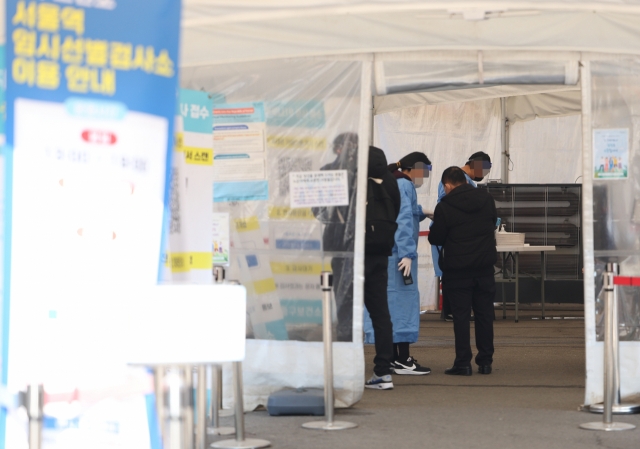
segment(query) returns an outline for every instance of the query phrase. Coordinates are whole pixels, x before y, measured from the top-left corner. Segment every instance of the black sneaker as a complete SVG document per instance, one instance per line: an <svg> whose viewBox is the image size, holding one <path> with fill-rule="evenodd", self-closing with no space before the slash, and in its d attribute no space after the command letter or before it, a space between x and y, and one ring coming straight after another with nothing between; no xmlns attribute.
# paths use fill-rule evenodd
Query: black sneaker
<svg viewBox="0 0 640 449"><path fill-rule="evenodd" d="M453 316L452 314L448 314L446 315L445 316L445 321L448 322L453 322Z"/></svg>
<svg viewBox="0 0 640 449"><path fill-rule="evenodd" d="M403 375L425 375L430 373L431 369L427 367L420 366L414 358L410 356L406 361L395 360L392 368L396 374Z"/></svg>

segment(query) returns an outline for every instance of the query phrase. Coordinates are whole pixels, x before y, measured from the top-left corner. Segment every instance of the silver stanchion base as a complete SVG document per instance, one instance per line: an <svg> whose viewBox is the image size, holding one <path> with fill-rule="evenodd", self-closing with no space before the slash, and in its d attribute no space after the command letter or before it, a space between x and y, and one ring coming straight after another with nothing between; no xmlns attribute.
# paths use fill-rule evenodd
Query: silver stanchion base
<svg viewBox="0 0 640 449"><path fill-rule="evenodd" d="M340 430L353 428L357 427L357 424L349 422L343 421L334 421L330 423L326 421L314 421L302 424L303 428L311 429L326 430Z"/></svg>
<svg viewBox="0 0 640 449"><path fill-rule="evenodd" d="M608 424L601 422L593 422L589 423L586 423L579 426L581 429L598 431L614 431L631 430L636 428L636 426L631 424L625 423L615 422Z"/></svg>
<svg viewBox="0 0 640 449"><path fill-rule="evenodd" d="M224 440L212 443L209 447L220 449L255 449L268 447L272 444L269 441L260 439L246 439L242 441L238 441L234 439L235 440Z"/></svg>
<svg viewBox="0 0 640 449"><path fill-rule="evenodd" d="M630 403L620 403L612 406L612 413L617 415L630 414L635 414L640 413L640 404ZM604 409L603 402L598 404L593 404L588 407L590 412L595 413L602 414Z"/></svg>
<svg viewBox="0 0 640 449"><path fill-rule="evenodd" d="M212 427L208 427L207 430L207 434L210 435L231 435L235 433L235 428L231 427L218 427L214 428Z"/></svg>

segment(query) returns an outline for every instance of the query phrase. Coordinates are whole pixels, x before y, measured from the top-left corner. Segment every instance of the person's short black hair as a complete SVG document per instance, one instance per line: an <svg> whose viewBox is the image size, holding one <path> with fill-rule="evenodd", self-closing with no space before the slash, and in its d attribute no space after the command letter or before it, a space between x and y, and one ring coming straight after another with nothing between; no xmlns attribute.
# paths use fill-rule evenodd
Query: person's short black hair
<svg viewBox="0 0 640 449"><path fill-rule="evenodd" d="M465 164L465 165L469 165L472 161L477 160L492 162L490 157L487 153L480 151L479 152L473 153L468 159L468 160Z"/></svg>
<svg viewBox="0 0 640 449"><path fill-rule="evenodd" d="M333 152L336 153L340 151L348 152L358 148L358 134L351 132L346 132L338 135L333 141Z"/></svg>
<svg viewBox="0 0 640 449"><path fill-rule="evenodd" d="M460 167L452 166L446 169L445 169L442 175L441 181L443 185L448 184L455 186L461 185L467 182L466 178L465 173Z"/></svg>

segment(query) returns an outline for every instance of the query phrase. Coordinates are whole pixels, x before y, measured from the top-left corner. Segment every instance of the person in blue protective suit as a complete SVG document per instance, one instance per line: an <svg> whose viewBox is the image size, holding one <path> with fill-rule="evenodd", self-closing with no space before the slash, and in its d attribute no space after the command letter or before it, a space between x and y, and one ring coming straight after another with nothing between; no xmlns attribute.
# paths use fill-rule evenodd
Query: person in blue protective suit
<svg viewBox="0 0 640 449"><path fill-rule="evenodd" d="M463 167L460 167L464 173L468 184L475 188L477 186L476 182L482 181L489 172L492 164L490 156L481 151L471 155ZM438 246L432 244L432 257L435 276L442 278L443 274L439 266L439 257ZM453 322L453 318L449 303L443 289L442 319ZM445 195L445 188L441 181L438 186L438 194L437 203L439 203Z"/></svg>
<svg viewBox="0 0 640 449"><path fill-rule="evenodd" d="M387 292L389 309L393 328L394 356L393 371L400 375L425 375L431 372L430 368L420 366L410 354L410 344L417 341L419 332L420 314L420 298L417 283L417 252L420 222L427 218L417 200L416 186L422 185L424 178L428 176L431 169L431 162L425 154L420 152L413 152L402 158L399 162L389 165L389 169L397 179L401 200L400 211L397 220L398 228L395 234L395 243L391 255L388 260L388 277ZM373 332L370 320L365 316L365 343L374 343Z"/></svg>

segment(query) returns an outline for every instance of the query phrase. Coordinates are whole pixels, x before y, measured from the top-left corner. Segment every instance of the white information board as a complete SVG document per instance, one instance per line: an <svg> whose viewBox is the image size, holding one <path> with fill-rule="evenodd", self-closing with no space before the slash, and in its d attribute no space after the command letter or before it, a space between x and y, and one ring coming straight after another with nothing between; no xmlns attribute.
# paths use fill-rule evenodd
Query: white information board
<svg viewBox="0 0 640 449"><path fill-rule="evenodd" d="M345 206L349 204L347 170L325 170L319 171L291 172L289 176L290 186L290 208L296 208L320 207L325 206Z"/></svg>

